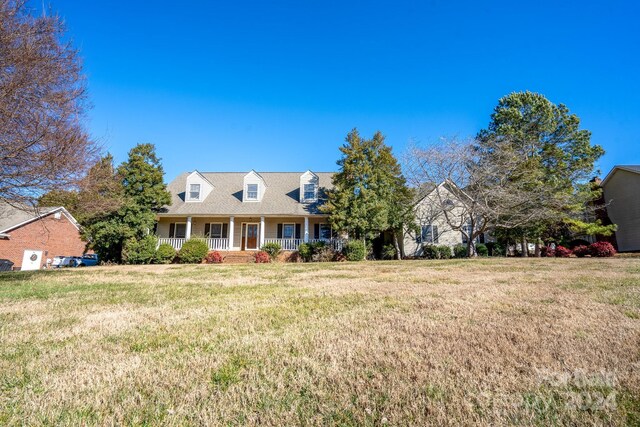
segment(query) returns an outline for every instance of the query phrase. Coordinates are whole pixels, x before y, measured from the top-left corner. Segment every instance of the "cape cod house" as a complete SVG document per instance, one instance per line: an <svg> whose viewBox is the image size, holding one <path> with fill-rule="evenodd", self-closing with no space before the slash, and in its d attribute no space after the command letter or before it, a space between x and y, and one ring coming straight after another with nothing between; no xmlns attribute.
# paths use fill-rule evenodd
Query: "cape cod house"
<svg viewBox="0 0 640 427"><path fill-rule="evenodd" d="M237 172L199 172L183 173L167 186L173 198L171 204L158 214L156 232L160 243L168 243L178 250L186 240L195 236L205 238L211 250L232 251L257 251L265 243L278 242L284 250L296 250L301 243L321 240L332 242L332 231L325 215L319 209L325 198L326 190L332 186L332 173L296 172L272 172L258 173L253 170L247 173Z"/></svg>

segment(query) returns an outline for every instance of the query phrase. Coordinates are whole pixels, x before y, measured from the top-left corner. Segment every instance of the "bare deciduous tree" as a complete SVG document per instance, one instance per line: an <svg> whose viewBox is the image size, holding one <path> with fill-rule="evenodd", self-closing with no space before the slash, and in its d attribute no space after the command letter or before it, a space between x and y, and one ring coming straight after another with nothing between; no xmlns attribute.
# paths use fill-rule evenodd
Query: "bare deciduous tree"
<svg viewBox="0 0 640 427"><path fill-rule="evenodd" d="M35 205L37 198L47 192L58 188L74 186L92 164L98 151L97 145L88 135L83 124L83 114L86 108L86 88L78 53L69 42L63 42L64 29L62 20L56 16L35 16L28 10L24 1L0 0L0 200L19 208Z"/></svg>
<svg viewBox="0 0 640 427"><path fill-rule="evenodd" d="M544 187L530 185L538 179L533 172L524 173L517 181L512 178L522 169L522 162L515 153L510 152L502 147L495 147L497 155L493 157L491 163L484 163L475 149L473 141L450 140L424 147L413 145L409 150L405 159L408 180L416 188L430 188L425 203L432 205L431 211L440 213L450 228L460 232L467 240L468 256L475 256L475 239L492 227L512 228L519 227L548 216L548 212L552 207L567 202L553 199L558 196L547 192Z"/></svg>

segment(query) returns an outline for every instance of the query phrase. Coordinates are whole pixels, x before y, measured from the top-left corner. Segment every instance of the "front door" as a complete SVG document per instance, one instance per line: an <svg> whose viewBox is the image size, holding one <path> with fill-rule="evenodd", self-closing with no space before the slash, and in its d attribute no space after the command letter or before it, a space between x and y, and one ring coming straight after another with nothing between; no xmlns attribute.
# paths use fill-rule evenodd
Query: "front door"
<svg viewBox="0 0 640 427"><path fill-rule="evenodd" d="M258 249L258 224L247 224L246 229L246 246L245 244L247 250L254 250Z"/></svg>

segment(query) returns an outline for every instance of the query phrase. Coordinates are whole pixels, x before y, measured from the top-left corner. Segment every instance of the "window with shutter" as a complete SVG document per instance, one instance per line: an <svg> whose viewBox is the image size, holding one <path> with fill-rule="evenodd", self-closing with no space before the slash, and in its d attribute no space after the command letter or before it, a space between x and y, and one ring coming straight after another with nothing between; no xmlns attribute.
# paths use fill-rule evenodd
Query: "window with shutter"
<svg viewBox="0 0 640 427"><path fill-rule="evenodd" d="M331 238L331 228L329 224L319 224L319 239L330 240Z"/></svg>
<svg viewBox="0 0 640 427"><path fill-rule="evenodd" d="M282 238L285 239L291 239L295 238L295 224L283 224L283 233Z"/></svg>
<svg viewBox="0 0 640 427"><path fill-rule="evenodd" d="M174 230L174 236L172 237L179 238L185 238L186 236L186 223L175 223Z"/></svg>

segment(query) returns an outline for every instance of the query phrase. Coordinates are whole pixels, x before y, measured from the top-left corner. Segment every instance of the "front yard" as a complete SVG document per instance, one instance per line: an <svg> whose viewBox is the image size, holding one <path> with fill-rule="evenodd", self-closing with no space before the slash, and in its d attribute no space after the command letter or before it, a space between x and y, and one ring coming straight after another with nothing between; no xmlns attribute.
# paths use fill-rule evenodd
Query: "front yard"
<svg viewBox="0 0 640 427"><path fill-rule="evenodd" d="M304 264L105 267L43 272L0 274L0 425L45 424L341 425L578 424L640 424L640 258L608 259L504 259Z"/></svg>

